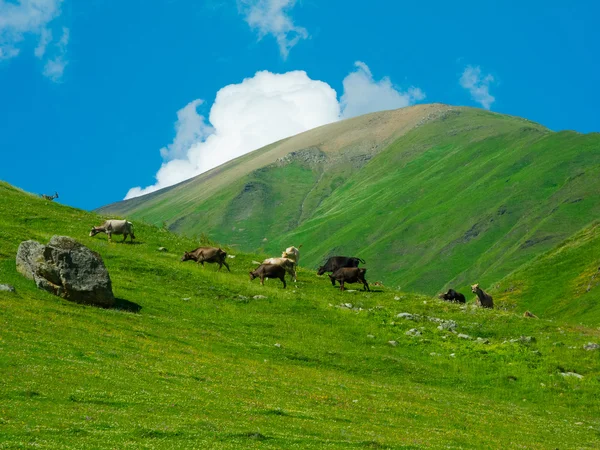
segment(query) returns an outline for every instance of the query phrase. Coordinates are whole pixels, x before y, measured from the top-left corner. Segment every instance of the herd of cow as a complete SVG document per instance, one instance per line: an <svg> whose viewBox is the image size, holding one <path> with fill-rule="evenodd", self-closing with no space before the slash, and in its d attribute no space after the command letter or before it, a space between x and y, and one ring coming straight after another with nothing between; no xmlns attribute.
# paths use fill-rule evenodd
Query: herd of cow
<svg viewBox="0 0 600 450"><path fill-rule="evenodd" d="M334 256L328 258L326 262L318 268L317 275L328 273L333 286L339 281L341 291L344 291L346 283L355 283L359 282L363 284L363 290L370 291L369 285L365 278L367 268L358 268L360 263L364 264L365 260L355 257ZM262 286L265 278L280 279L285 289L287 285L285 279L286 272L292 277L293 281L297 281L297 269L300 253L299 248L291 246L284 250L281 257L266 258L255 270L249 272L251 281L259 277ZM218 272L224 266L230 271L227 261L227 253L220 248L212 247L199 247L192 251L184 253L181 262L191 260L204 267L204 263L215 263L219 265ZM135 239L133 224L126 220L106 220L102 225L92 228L89 235L91 237L99 233L106 233L110 242L113 235L124 235L123 242L129 236L131 241ZM488 308L493 308L493 298L476 284L471 286L472 292L478 296L478 305ZM465 295L450 289L445 293L439 295L440 299L458 303L466 303Z"/></svg>

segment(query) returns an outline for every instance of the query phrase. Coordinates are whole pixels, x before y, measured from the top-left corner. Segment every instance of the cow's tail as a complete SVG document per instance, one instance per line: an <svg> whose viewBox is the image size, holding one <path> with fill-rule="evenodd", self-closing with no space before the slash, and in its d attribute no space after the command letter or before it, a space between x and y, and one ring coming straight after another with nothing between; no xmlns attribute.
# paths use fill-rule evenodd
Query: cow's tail
<svg viewBox="0 0 600 450"><path fill-rule="evenodd" d="M365 264L366 263L363 259L359 258L356 259L358 259L360 263Z"/></svg>

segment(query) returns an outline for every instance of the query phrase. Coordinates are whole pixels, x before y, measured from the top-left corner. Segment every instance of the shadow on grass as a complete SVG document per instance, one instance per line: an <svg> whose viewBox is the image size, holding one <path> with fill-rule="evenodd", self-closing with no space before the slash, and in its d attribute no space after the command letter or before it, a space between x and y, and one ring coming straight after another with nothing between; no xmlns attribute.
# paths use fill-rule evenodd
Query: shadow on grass
<svg viewBox="0 0 600 450"><path fill-rule="evenodd" d="M115 298L115 305L107 309L119 310L122 311L137 313L142 309L142 306L136 303L123 299Z"/></svg>

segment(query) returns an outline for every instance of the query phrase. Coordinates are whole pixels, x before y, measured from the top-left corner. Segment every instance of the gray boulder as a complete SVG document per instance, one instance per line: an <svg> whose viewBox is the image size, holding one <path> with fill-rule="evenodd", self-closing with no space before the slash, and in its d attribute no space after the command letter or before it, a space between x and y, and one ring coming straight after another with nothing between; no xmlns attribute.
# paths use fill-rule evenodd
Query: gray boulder
<svg viewBox="0 0 600 450"><path fill-rule="evenodd" d="M20 244L16 258L17 270L25 276L35 281L37 287L74 302L105 307L114 306L115 300L112 290L111 280L100 255L96 253L69 237L61 236L53 236L48 244L44 246L34 241L25 241Z"/></svg>
<svg viewBox="0 0 600 450"><path fill-rule="evenodd" d="M0 291L13 292L15 292L15 288L11 285L7 284L0 284Z"/></svg>

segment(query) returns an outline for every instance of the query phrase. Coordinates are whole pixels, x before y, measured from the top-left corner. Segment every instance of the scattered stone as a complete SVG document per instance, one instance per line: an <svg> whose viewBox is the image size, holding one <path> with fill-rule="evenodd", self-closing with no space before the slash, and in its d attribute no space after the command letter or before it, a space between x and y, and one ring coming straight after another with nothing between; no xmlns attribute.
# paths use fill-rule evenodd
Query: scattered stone
<svg viewBox="0 0 600 450"><path fill-rule="evenodd" d="M453 353L449 355L450 357L455 358L456 354L455 356L455 353Z"/></svg>
<svg viewBox="0 0 600 450"><path fill-rule="evenodd" d="M185 297L187 298L182 298L183 301L190 301L191 299L191 297Z"/></svg>
<svg viewBox="0 0 600 450"><path fill-rule="evenodd" d="M368 337L366 338L370 339L374 339L375 337L375 336L370 334L366 336Z"/></svg>
<svg viewBox="0 0 600 450"><path fill-rule="evenodd" d="M238 295L237 297L242 300L247 300L249 297L242 295Z"/></svg>
<svg viewBox="0 0 600 450"><path fill-rule="evenodd" d="M267 299L267 297L263 295L257 295L253 296L253 299L259 300L260 299Z"/></svg>
<svg viewBox="0 0 600 450"><path fill-rule="evenodd" d="M429 356L435 356L433 357L437 356L441 356L439 355L441 354L433 352L429 354L431 355Z"/></svg>
<svg viewBox="0 0 600 450"><path fill-rule="evenodd" d="M526 344L536 342L536 338L531 336L522 336L517 339L512 339L508 342L515 343L522 343Z"/></svg>
<svg viewBox="0 0 600 450"><path fill-rule="evenodd" d="M356 292L356 290L349 289L345 289L345 292L349 292L348 293L352 292Z"/></svg>
<svg viewBox="0 0 600 450"><path fill-rule="evenodd" d="M43 245L35 241L26 241L21 243L18 250L16 260L17 270L26 277L35 281L37 287L70 301L106 307L112 307L115 303L110 277L100 255L70 237L62 236L53 236L47 245Z"/></svg>
<svg viewBox="0 0 600 450"><path fill-rule="evenodd" d="M464 339L468 340L472 338L469 335L465 334L461 334L463 333L459 334L458 333L458 338Z"/></svg>
<svg viewBox="0 0 600 450"><path fill-rule="evenodd" d="M351 309L353 308L353 305L350 303L344 303L339 306L346 308Z"/></svg>
<svg viewBox="0 0 600 450"><path fill-rule="evenodd" d="M397 346L398 344L398 342L394 340L390 340L389 342L388 340L388 344L392 346L393 347Z"/></svg>
<svg viewBox="0 0 600 450"><path fill-rule="evenodd" d="M397 314L396 318L403 318L407 320L415 320L415 315L414 315L410 313L404 312L406 313L401 313Z"/></svg>
<svg viewBox="0 0 600 450"><path fill-rule="evenodd" d="M275 343L274 346L278 348L281 348L281 344L277 343Z"/></svg>
<svg viewBox="0 0 600 450"><path fill-rule="evenodd" d="M235 255L229 255L228 253L227 258L233 259L237 256Z"/></svg>
<svg viewBox="0 0 600 450"><path fill-rule="evenodd" d="M15 288L11 285L5 284L0 284L0 291L13 292L15 292Z"/></svg>
<svg viewBox="0 0 600 450"><path fill-rule="evenodd" d="M583 347L585 350L590 351L596 350L600 348L600 346L599 344L590 342L590 343L584 345Z"/></svg>
<svg viewBox="0 0 600 450"><path fill-rule="evenodd" d="M442 331L446 330L450 331L454 331L457 326L456 322L452 320L444 320L430 317L429 320L434 322L439 323L438 330ZM434 319L436 320L431 320Z"/></svg>
<svg viewBox="0 0 600 450"><path fill-rule="evenodd" d="M400 297L399 296L395 296L394 299L395 300L400 300Z"/></svg>
<svg viewBox="0 0 600 450"><path fill-rule="evenodd" d="M160 252L168 252L168 249L164 247L159 247L158 250Z"/></svg>
<svg viewBox="0 0 600 450"><path fill-rule="evenodd" d="M574 372L564 372L560 374L564 377L573 377L579 379L585 378L583 376Z"/></svg>
<svg viewBox="0 0 600 450"><path fill-rule="evenodd" d="M478 337L476 340L476 342L485 344L489 344L491 342L487 339L483 339L485 338Z"/></svg>
<svg viewBox="0 0 600 450"><path fill-rule="evenodd" d="M414 328L412 329L411 329L406 332L405 331L405 335L416 337L416 336L420 336L423 334L418 329Z"/></svg>

